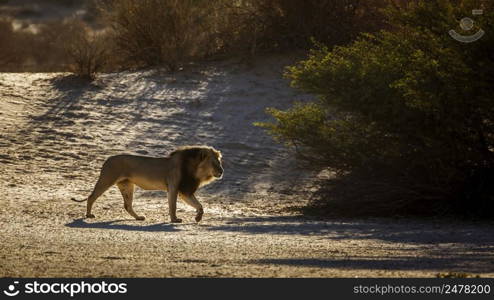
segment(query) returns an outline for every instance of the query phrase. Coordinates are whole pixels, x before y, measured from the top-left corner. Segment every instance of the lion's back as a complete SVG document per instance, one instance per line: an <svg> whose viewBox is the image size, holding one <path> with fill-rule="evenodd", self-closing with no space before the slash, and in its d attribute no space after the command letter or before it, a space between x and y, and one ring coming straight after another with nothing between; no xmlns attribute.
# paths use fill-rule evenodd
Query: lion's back
<svg viewBox="0 0 494 300"><path fill-rule="evenodd" d="M140 176L160 174L159 170L164 168L164 158L155 158L151 157L141 156L126 154L120 154L118 155L110 156L103 164L102 170L116 174L120 176Z"/></svg>

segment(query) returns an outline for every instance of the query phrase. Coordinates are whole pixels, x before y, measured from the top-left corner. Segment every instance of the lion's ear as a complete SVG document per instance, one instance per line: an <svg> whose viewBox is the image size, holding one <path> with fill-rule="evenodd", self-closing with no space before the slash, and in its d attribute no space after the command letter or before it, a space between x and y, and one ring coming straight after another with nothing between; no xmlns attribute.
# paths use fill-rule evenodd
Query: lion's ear
<svg viewBox="0 0 494 300"><path fill-rule="evenodd" d="M218 159L221 160L222 158L222 154L219 150L215 150L215 153Z"/></svg>

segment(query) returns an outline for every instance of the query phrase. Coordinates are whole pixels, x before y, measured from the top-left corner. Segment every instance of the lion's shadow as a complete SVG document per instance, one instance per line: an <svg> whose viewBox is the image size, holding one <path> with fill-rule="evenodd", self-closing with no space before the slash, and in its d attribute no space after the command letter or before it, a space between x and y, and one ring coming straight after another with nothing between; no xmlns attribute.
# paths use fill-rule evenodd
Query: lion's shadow
<svg viewBox="0 0 494 300"><path fill-rule="evenodd" d="M180 231L174 224L168 223L162 223L147 225L139 225L123 224L119 224L119 222L126 222L130 220L116 220L100 222L86 222L84 218L80 218L64 225L71 228L81 228L104 229L122 230L133 231L156 232L175 232Z"/></svg>

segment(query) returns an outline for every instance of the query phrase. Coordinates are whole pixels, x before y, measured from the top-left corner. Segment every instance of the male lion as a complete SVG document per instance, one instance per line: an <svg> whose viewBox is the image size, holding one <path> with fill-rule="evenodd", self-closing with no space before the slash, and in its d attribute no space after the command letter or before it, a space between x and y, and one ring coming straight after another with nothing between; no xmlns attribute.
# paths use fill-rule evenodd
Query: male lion
<svg viewBox="0 0 494 300"><path fill-rule="evenodd" d="M145 216L140 216L135 213L132 206L134 187L136 185L145 190L166 190L168 194L169 213L171 222L178 223L183 221L176 216L176 203L178 194L188 204L196 209L196 223L202 219L203 207L193 194L200 187L222 176L223 172L221 161L222 156L220 151L208 146L186 146L173 151L168 157L158 158L130 155L118 155L109 157L104 163L98 180L91 195L86 199L77 202L87 201L87 210L86 217L95 218L91 211L94 201L115 183L120 190L124 200L124 209L137 220L144 220Z"/></svg>

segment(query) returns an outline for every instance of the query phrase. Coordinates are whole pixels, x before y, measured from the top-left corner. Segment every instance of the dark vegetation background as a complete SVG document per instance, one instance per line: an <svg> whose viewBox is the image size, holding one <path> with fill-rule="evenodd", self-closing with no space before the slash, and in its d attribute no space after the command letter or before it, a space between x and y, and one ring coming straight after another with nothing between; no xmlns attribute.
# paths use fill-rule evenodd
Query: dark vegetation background
<svg viewBox="0 0 494 300"><path fill-rule="evenodd" d="M0 72L70 71L92 80L97 73L152 67L176 71L195 61L235 58L247 61L268 53L307 52L306 58L285 72L293 87L317 95L318 101L299 104L287 111L268 109L273 118L272 123L261 123L276 139L292 148L298 157L316 169L333 171L334 176L322 181L306 212L340 216L455 215L490 217L494 216L494 112L492 101L494 82L494 6L491 0L444 0L432 1L410 0L237 0L92 0L80 1L58 0L0 0ZM482 28L487 34L476 43L465 44L454 40L447 34L451 28L467 36ZM475 27L467 32L459 28L458 21L464 17L475 19ZM472 9L484 9L484 15L472 17Z"/></svg>
<svg viewBox="0 0 494 300"><path fill-rule="evenodd" d="M247 59L266 53L289 52L312 47L311 38L329 45L348 43L362 31L375 31L383 26L382 17L379 11L387 0L298 1L294 0L138 0L84 0L80 1L60 0L0 0L0 57L0 71L84 71L88 77L97 71L112 71L130 68L157 66L175 70L187 62L209 58L240 57Z"/></svg>

